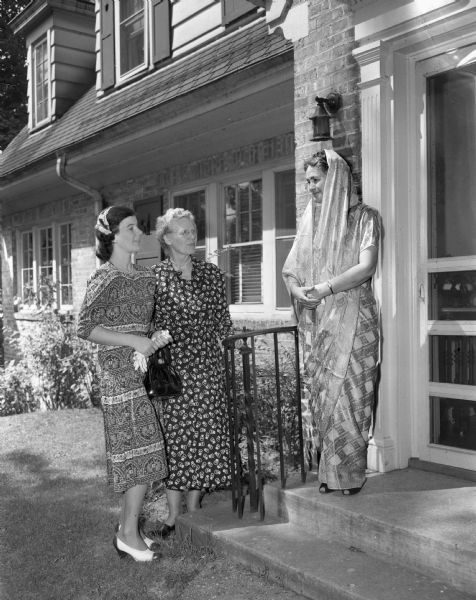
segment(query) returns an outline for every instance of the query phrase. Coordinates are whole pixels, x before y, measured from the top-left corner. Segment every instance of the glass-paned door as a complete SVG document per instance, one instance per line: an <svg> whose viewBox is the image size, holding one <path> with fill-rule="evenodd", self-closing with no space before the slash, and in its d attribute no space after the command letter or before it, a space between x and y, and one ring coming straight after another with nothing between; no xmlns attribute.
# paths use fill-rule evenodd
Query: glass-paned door
<svg viewBox="0 0 476 600"><path fill-rule="evenodd" d="M428 360L428 385L426 431L421 431L423 458L463 468L476 468L476 62L456 63L454 68L432 73L432 68L444 65L446 61L428 61L429 72L425 73L426 101L426 133L425 146L427 169L426 194L426 257L423 250L422 270L425 280L420 290L425 306L423 317L426 324L426 344ZM462 51L460 56L470 56L469 51Z"/></svg>

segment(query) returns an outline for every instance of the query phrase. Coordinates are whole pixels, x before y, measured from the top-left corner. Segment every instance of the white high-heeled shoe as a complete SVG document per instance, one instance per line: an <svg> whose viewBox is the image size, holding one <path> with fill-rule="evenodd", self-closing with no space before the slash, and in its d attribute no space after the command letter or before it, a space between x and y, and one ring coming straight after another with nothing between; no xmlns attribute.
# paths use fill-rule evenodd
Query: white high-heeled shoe
<svg viewBox="0 0 476 600"><path fill-rule="evenodd" d="M141 527L139 525L139 533L147 547L153 551L157 551L157 549L154 549L153 546L158 546L158 542L151 538L147 536ZM120 529L120 523L119 523L115 525L115 530L116 536Z"/></svg>
<svg viewBox="0 0 476 600"><path fill-rule="evenodd" d="M148 548L145 550L137 550L126 544L116 536L115 536L113 540L113 544L120 558L124 558L128 556L132 557L136 562L150 562L159 559L160 555L153 551Z"/></svg>

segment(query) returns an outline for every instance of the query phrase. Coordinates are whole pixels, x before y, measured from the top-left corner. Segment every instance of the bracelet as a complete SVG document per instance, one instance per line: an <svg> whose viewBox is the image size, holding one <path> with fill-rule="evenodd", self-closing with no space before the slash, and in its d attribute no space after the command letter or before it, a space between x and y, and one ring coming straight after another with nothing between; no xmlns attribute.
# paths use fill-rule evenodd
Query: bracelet
<svg viewBox="0 0 476 600"><path fill-rule="evenodd" d="M330 282L330 281L329 279L326 283L330 290L332 295L334 294L334 291L332 286Z"/></svg>

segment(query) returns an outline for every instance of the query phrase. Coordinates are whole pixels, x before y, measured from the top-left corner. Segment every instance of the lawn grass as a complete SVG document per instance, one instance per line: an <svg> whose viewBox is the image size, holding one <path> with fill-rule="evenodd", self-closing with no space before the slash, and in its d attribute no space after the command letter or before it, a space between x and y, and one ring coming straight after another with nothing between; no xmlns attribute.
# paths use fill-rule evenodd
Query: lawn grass
<svg viewBox="0 0 476 600"><path fill-rule="evenodd" d="M150 564L141 564L119 559L112 545L114 526L117 521L119 497L106 486L102 415L97 409L33 413L0 418L0 534L0 600L158 600L178 599L185 586L215 558L211 549L195 549L171 540L163 545L163 559Z"/></svg>

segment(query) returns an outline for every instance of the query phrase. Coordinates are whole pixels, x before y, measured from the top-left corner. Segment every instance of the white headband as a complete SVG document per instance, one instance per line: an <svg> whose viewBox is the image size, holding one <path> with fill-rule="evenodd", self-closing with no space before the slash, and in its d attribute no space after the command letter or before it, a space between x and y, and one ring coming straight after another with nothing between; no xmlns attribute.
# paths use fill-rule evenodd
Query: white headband
<svg viewBox="0 0 476 600"><path fill-rule="evenodd" d="M111 207L108 207L102 211L98 216L97 222L94 228L99 231L105 235L111 235L112 233L107 219L107 215Z"/></svg>

